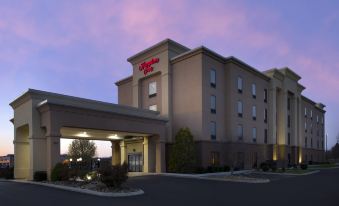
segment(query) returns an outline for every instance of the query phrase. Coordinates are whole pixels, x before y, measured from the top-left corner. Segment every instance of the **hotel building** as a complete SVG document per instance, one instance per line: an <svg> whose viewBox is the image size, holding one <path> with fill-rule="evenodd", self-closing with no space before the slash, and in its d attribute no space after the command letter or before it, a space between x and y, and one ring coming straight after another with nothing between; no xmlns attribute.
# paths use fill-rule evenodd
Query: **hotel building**
<svg viewBox="0 0 339 206"><path fill-rule="evenodd" d="M301 95L305 87L299 83L300 76L288 68L273 69L261 72L235 57L224 57L203 46L194 49L190 49L170 39L167 39L128 58L132 66L132 75L117 82L118 92L118 104L113 104L30 89L10 104L14 110L13 122L15 130L15 177L31 179L34 171L45 170L49 173L58 160L60 149L60 138L82 138L107 140L112 142L112 165L127 161L130 171L157 172L165 172L171 145L178 130L184 127L189 128L194 137L199 166L226 165L241 168L252 168L267 160L276 160L282 166L308 161L320 162L324 160L324 105L313 101Z"/></svg>

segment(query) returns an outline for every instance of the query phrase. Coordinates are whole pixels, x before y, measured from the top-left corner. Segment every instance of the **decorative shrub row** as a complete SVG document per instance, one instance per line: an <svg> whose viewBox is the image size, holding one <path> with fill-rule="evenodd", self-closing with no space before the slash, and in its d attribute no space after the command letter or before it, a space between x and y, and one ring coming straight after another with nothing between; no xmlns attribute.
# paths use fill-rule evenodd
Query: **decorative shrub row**
<svg viewBox="0 0 339 206"><path fill-rule="evenodd" d="M198 174L204 173L208 173L223 172L228 172L230 171L230 167L227 165L223 166L209 166L205 168L203 167L197 167L195 171L195 173L200 173Z"/></svg>
<svg viewBox="0 0 339 206"><path fill-rule="evenodd" d="M0 168L0 178L11 179L15 178L14 177L14 168Z"/></svg>
<svg viewBox="0 0 339 206"><path fill-rule="evenodd" d="M34 181L46 181L47 179L47 172L45 171L36 171L34 174L34 178L33 176Z"/></svg>
<svg viewBox="0 0 339 206"><path fill-rule="evenodd" d="M265 172L271 169L272 171L276 171L277 169L277 162L272 160L268 160L266 161L261 163L260 165L260 169L264 171Z"/></svg>
<svg viewBox="0 0 339 206"><path fill-rule="evenodd" d="M100 177L100 181L106 185L108 187L120 188L123 183L127 181L128 177L128 167L126 163L125 163L121 165L109 166L107 166L99 169Z"/></svg>

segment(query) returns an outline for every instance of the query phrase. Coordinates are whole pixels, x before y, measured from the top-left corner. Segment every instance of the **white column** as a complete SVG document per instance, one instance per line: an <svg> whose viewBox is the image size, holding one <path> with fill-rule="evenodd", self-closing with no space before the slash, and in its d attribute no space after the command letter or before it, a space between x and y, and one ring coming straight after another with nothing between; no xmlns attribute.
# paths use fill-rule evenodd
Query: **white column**
<svg viewBox="0 0 339 206"><path fill-rule="evenodd" d="M119 142L113 141L111 141L112 157L112 165L117 165L121 163L120 160L120 147L118 143Z"/></svg>
<svg viewBox="0 0 339 206"><path fill-rule="evenodd" d="M54 167L60 160L60 136L54 135L48 135L47 137L46 135L46 140L47 146L46 144L47 156L47 172L49 179L52 171Z"/></svg>
<svg viewBox="0 0 339 206"><path fill-rule="evenodd" d="M156 143L156 172L159 173L166 172L166 167L165 150L165 142L163 140L159 139L158 139Z"/></svg>
<svg viewBox="0 0 339 206"><path fill-rule="evenodd" d="M126 145L124 141L121 141L120 144L120 157L121 163L122 165L125 161L127 163Z"/></svg>
<svg viewBox="0 0 339 206"><path fill-rule="evenodd" d="M146 173L150 172L150 167L149 162L150 164L149 157L150 157L149 150L149 137L144 137L143 146L143 172L148 172Z"/></svg>

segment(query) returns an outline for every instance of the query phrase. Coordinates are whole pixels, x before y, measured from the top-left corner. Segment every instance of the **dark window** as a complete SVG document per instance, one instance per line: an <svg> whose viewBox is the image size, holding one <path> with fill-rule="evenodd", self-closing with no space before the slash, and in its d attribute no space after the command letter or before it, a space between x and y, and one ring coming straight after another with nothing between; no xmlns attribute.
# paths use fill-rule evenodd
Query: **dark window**
<svg viewBox="0 0 339 206"><path fill-rule="evenodd" d="M240 93L242 93L243 87L243 79L240 77L238 77L237 82L237 86L239 94Z"/></svg>
<svg viewBox="0 0 339 206"><path fill-rule="evenodd" d="M211 94L210 103L210 107L211 113L215 114L216 112L216 96L212 95Z"/></svg>
<svg viewBox="0 0 339 206"><path fill-rule="evenodd" d="M287 101L287 109L290 110L290 98L288 98Z"/></svg>
<svg viewBox="0 0 339 206"><path fill-rule="evenodd" d="M290 145L290 133L288 133L288 145Z"/></svg>
<svg viewBox="0 0 339 206"><path fill-rule="evenodd" d="M291 124L289 123L291 123L290 119L290 115L288 115L288 127L289 129Z"/></svg>
<svg viewBox="0 0 339 206"><path fill-rule="evenodd" d="M243 105L242 101L238 101L237 106L238 117L242 117L243 115Z"/></svg>
<svg viewBox="0 0 339 206"><path fill-rule="evenodd" d="M265 107L264 114L264 122L267 123L267 109Z"/></svg>
<svg viewBox="0 0 339 206"><path fill-rule="evenodd" d="M268 93L267 89L264 89L264 102L267 102Z"/></svg>
<svg viewBox="0 0 339 206"><path fill-rule="evenodd" d="M216 71L213 69L211 69L210 72L210 83L211 87L215 88L216 86Z"/></svg>
<svg viewBox="0 0 339 206"><path fill-rule="evenodd" d="M307 137L305 137L305 148L307 148Z"/></svg>
<svg viewBox="0 0 339 206"><path fill-rule="evenodd" d="M211 138L212 140L216 140L216 123L212 121L210 123L210 132Z"/></svg>
<svg viewBox="0 0 339 206"><path fill-rule="evenodd" d="M266 128L264 131L264 143L267 144L268 138L268 132Z"/></svg>

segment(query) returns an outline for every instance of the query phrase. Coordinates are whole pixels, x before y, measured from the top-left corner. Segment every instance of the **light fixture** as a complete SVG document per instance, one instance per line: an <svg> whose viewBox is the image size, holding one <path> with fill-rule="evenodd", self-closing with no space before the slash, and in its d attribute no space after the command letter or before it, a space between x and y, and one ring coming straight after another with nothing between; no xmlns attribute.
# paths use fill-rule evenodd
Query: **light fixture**
<svg viewBox="0 0 339 206"><path fill-rule="evenodd" d="M97 161L100 161L100 158L98 158Z"/></svg>
<svg viewBox="0 0 339 206"><path fill-rule="evenodd" d="M71 162L74 160L71 158L68 160Z"/></svg>
<svg viewBox="0 0 339 206"><path fill-rule="evenodd" d="M86 133L88 132L81 132L79 133L75 136L82 137L88 137L90 136Z"/></svg>
<svg viewBox="0 0 339 206"><path fill-rule="evenodd" d="M108 136L108 139L118 140L119 139L123 139L118 136L116 135L118 134L115 134L113 135Z"/></svg>
<svg viewBox="0 0 339 206"><path fill-rule="evenodd" d="M82 160L81 156L80 158L77 159L77 162L81 162Z"/></svg>

